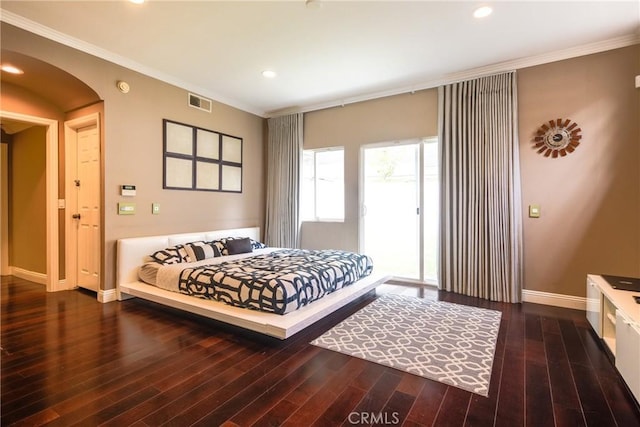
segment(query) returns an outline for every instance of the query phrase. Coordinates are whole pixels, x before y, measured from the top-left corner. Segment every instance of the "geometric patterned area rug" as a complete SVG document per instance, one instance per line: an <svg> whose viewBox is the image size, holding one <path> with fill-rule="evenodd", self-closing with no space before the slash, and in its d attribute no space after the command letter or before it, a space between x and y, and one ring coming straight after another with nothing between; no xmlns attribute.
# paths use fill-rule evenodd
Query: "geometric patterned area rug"
<svg viewBox="0 0 640 427"><path fill-rule="evenodd" d="M494 354L501 318L500 311L392 294L385 294L310 343L311 344L404 371L484 396L488 396Z"/></svg>

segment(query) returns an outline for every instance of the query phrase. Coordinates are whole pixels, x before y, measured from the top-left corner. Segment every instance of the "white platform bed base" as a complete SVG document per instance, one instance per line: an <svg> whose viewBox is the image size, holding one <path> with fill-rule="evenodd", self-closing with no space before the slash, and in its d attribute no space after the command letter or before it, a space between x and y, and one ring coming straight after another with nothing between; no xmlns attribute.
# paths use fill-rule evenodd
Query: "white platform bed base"
<svg viewBox="0 0 640 427"><path fill-rule="evenodd" d="M235 307L216 301L202 299L169 291L141 282L138 278L138 267L144 263L148 255L158 250L175 245L200 240L208 241L231 236L238 237L249 237L260 241L260 231L257 227L192 233L122 239L117 242L117 292L119 301L132 297L137 297L227 323L281 339L287 338L372 290L387 280L386 276L370 275L351 285L326 296L296 311L283 315L262 312Z"/></svg>

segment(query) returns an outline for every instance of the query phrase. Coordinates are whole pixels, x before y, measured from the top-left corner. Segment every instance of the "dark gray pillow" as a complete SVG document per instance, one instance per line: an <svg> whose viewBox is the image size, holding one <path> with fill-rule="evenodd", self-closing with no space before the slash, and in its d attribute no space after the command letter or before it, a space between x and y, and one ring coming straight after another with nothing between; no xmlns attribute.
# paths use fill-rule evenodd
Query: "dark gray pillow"
<svg viewBox="0 0 640 427"><path fill-rule="evenodd" d="M242 238L240 239L235 239L226 241L227 250L229 255L240 254L245 253L249 253L253 251L253 246L250 238Z"/></svg>

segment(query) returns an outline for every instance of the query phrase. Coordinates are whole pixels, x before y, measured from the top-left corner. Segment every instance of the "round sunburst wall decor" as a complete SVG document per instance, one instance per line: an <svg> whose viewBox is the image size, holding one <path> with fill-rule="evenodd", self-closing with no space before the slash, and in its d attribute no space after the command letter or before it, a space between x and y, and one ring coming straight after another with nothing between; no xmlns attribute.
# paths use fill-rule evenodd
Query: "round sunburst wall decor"
<svg viewBox="0 0 640 427"><path fill-rule="evenodd" d="M536 133L534 140L534 148L537 149L537 153L544 154L545 158L551 156L556 159L559 156L565 156L569 153L573 152L578 145L581 138L581 130L576 123L568 119L562 119L558 118L540 126Z"/></svg>

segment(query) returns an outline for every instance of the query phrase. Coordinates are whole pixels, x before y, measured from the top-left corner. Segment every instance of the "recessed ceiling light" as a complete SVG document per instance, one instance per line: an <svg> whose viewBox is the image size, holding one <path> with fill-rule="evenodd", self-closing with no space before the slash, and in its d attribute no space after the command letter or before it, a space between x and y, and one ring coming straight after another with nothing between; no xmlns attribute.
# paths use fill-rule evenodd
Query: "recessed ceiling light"
<svg viewBox="0 0 640 427"><path fill-rule="evenodd" d="M145 2L145 0L128 0L132 3L137 4L141 4Z"/></svg>
<svg viewBox="0 0 640 427"><path fill-rule="evenodd" d="M14 66L9 64L5 64L0 67L1 70L13 74L23 74L24 72L23 70L18 68Z"/></svg>
<svg viewBox="0 0 640 427"><path fill-rule="evenodd" d="M483 18L489 16L492 12L492 8L488 6L483 6L478 8L474 11L473 16L476 18Z"/></svg>
<svg viewBox="0 0 640 427"><path fill-rule="evenodd" d="M268 78L275 78L277 75L275 71L271 70L266 70L262 72L263 77Z"/></svg>

